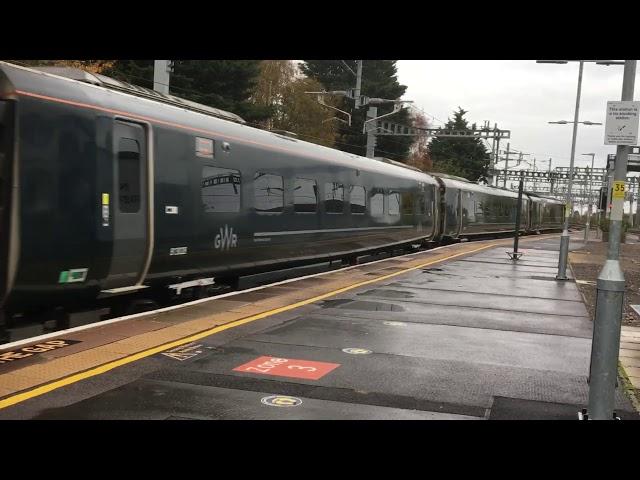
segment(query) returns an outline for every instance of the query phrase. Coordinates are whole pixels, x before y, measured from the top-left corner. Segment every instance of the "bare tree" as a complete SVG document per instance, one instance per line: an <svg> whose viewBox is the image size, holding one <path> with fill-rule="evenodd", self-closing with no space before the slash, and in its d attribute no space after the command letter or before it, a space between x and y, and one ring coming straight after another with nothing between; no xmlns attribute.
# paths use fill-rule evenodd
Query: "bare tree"
<svg viewBox="0 0 640 480"><path fill-rule="evenodd" d="M425 136L418 136L411 148L406 163L419 169L426 172L433 170L433 163L430 156L428 147L429 137ZM426 117L421 113L416 113L412 120L413 126L419 128L429 128L430 125Z"/></svg>
<svg viewBox="0 0 640 480"><path fill-rule="evenodd" d="M318 104L314 96L304 92L323 90L323 86L314 80L303 76L294 62L287 60L266 60L261 63L261 72L251 99L257 104L269 107L273 111L270 118L262 126L272 130L285 130L295 133L303 140L333 147L336 135L336 121L333 117L332 111Z"/></svg>

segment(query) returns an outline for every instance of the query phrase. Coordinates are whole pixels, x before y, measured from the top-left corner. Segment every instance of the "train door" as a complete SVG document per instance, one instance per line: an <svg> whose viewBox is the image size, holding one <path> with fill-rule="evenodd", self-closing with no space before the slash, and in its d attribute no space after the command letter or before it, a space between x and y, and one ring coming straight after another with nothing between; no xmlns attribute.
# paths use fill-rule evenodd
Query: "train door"
<svg viewBox="0 0 640 480"><path fill-rule="evenodd" d="M12 102L0 100L0 316L2 315L1 308L4 298L12 283L11 272L15 270L17 258L13 258L9 253L13 235L15 240L16 231L10 228L11 223L12 187L11 189L14 166L13 158L14 142L13 117L14 111ZM2 321L0 318L0 329Z"/></svg>
<svg viewBox="0 0 640 480"><path fill-rule="evenodd" d="M104 287L110 289L135 289L141 282L147 262L147 254L150 250L148 194L149 191L147 149L145 130L141 125L118 120L114 126L114 135L113 188L112 193L113 251L109 273ZM107 203L103 198L103 203Z"/></svg>
<svg viewBox="0 0 640 480"><path fill-rule="evenodd" d="M461 189L458 189L456 195L456 202L457 224L457 229L455 237L459 237L463 230L463 208L462 197L463 193Z"/></svg>

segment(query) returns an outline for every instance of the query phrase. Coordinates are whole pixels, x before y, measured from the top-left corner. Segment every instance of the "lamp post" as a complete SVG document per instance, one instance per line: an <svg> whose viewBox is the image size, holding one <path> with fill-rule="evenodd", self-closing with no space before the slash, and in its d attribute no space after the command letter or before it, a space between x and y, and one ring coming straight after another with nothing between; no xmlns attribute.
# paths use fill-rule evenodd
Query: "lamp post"
<svg viewBox="0 0 640 480"><path fill-rule="evenodd" d="M556 279L561 280L566 280L566 270L568 258L569 242L570 237L568 231L569 223L569 219L573 209L572 202L572 190L574 170L575 150L577 131L577 126L580 122L585 125L602 125L602 123L587 121L579 122L578 119L581 85L582 73L582 64L581 62L575 113L575 120L572 122L564 120L549 122L551 124L573 124L573 135L571 151L571 158L569 170L569 177L566 196L565 216L560 246L558 270Z"/></svg>
<svg viewBox="0 0 640 480"><path fill-rule="evenodd" d="M588 407L589 417L595 419L614 419L614 411L622 316L624 307L625 280L619 259L622 228L624 197L613 197L607 258L597 280L596 289L597 293L589 379L589 400ZM636 60L627 60L625 63L621 101L633 101L636 70ZM614 180L624 184L627 172L628 155L631 147L627 145L617 145Z"/></svg>
<svg viewBox="0 0 640 480"><path fill-rule="evenodd" d="M594 163L595 153L587 153L581 155L588 156L592 156L591 169L589 175L589 187L588 200L589 204L588 205L587 218L585 230L584 240L585 244L588 243L588 238L590 231L590 221L592 209L592 186Z"/></svg>
<svg viewBox="0 0 640 480"><path fill-rule="evenodd" d="M602 65L622 65L626 62L605 60L604 61L588 60L579 60L579 71L574 122L561 121L548 123L558 123L563 124L570 123L574 123L573 133L567 195L564 226L561 238L559 257L558 272L556 279L561 280L566 280L566 268L568 259L569 243L569 238L568 227L570 214L572 209L571 200L571 192L573 177L573 171L577 130L577 124L582 123L593 126L594 122L578 122L583 67L585 62L592 62ZM570 60L538 60L537 63L550 63L567 64Z"/></svg>

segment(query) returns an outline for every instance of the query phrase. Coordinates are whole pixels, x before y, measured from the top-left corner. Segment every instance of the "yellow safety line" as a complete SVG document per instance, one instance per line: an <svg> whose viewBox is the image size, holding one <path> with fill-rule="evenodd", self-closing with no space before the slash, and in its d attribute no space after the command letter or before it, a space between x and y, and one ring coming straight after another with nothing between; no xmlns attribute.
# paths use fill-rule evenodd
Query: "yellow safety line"
<svg viewBox="0 0 640 480"><path fill-rule="evenodd" d="M384 280L433 264L461 256L471 254L498 245L498 243L492 243L476 249L459 253L435 260L369 280L364 281L282 307L257 314L219 326L131 355L52 382L35 388L31 390L8 397L0 401L0 410L7 407L44 394L70 384L101 374L118 367L181 345L195 341L219 332L245 324L270 316L284 312L366 285Z"/></svg>

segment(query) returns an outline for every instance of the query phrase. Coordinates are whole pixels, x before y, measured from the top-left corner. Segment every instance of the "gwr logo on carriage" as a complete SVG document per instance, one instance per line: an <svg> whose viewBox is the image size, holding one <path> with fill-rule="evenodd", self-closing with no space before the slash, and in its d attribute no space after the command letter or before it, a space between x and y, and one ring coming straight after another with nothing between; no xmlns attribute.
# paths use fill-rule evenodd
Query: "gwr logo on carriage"
<svg viewBox="0 0 640 480"><path fill-rule="evenodd" d="M215 236L214 243L214 248L224 251L233 248L237 247L237 243L238 239L237 235L233 231L233 227L229 228L226 224L223 229L222 226L219 231L220 233Z"/></svg>

